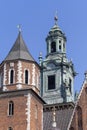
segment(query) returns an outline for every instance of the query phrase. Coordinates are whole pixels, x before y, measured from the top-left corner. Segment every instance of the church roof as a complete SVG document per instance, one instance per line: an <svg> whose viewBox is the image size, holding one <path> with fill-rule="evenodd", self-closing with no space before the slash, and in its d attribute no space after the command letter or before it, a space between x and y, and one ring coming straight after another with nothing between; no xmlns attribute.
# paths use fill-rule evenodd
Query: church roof
<svg viewBox="0 0 87 130"><path fill-rule="evenodd" d="M62 104L64 103L61 104L47 105L44 106L43 123L43 129L46 130L55 130L53 129L58 130L67 130L68 125L73 112L74 106L74 104L72 103L68 103ZM53 119L53 109L55 105L55 111L56 109L55 113L56 111L56 117L55 115L56 121L55 119L56 123L56 127L52 127Z"/></svg>
<svg viewBox="0 0 87 130"><path fill-rule="evenodd" d="M34 61L34 58L33 58L28 50L28 49L22 37L21 32L19 32L18 36L13 46L9 52L6 58L5 57L5 61L12 60L16 60L20 59L25 60Z"/></svg>

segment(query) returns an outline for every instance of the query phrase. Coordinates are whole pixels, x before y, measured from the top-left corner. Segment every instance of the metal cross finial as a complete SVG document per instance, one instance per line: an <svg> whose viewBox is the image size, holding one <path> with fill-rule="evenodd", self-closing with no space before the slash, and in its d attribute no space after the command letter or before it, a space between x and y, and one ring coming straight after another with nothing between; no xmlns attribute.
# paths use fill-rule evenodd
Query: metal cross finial
<svg viewBox="0 0 87 130"><path fill-rule="evenodd" d="M17 24L18 31L21 32L22 31L20 23L18 26Z"/></svg>
<svg viewBox="0 0 87 130"><path fill-rule="evenodd" d="M58 17L58 12L56 10L54 19L55 21L55 25L57 25Z"/></svg>

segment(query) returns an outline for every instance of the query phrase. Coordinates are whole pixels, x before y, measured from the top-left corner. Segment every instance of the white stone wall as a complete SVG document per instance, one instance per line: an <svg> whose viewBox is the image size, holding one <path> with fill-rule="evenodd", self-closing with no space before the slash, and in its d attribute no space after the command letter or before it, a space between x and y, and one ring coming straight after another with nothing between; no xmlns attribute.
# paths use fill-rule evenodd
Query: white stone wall
<svg viewBox="0 0 87 130"><path fill-rule="evenodd" d="M17 83L18 83L16 87L18 88L16 89L21 89L22 87L21 82L22 84L22 65L21 61L18 61L17 68L18 66L17 73Z"/></svg>
<svg viewBox="0 0 87 130"><path fill-rule="evenodd" d="M32 85L35 85L35 64L33 64L32 67Z"/></svg>
<svg viewBox="0 0 87 130"><path fill-rule="evenodd" d="M30 115L31 117L30 112L30 107L31 101L31 97L30 92L27 96L27 97L26 110L25 108L26 112L25 114L27 115L27 120L26 118L27 122L27 129L25 130L30 130Z"/></svg>
<svg viewBox="0 0 87 130"><path fill-rule="evenodd" d="M4 64L4 68L3 81L3 91L6 91L7 90L6 83L7 78L6 74L7 72L6 68L6 64Z"/></svg>

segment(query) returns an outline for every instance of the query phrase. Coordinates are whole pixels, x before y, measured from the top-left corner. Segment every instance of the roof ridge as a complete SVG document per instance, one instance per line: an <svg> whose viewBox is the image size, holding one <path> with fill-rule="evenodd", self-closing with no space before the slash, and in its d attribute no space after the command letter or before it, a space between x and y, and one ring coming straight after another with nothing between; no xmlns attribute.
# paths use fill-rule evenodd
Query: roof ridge
<svg viewBox="0 0 87 130"><path fill-rule="evenodd" d="M20 38L21 32L19 30L19 44L20 42ZM20 56L20 50L19 52L19 58ZM20 43L19 45L19 50L20 48Z"/></svg>

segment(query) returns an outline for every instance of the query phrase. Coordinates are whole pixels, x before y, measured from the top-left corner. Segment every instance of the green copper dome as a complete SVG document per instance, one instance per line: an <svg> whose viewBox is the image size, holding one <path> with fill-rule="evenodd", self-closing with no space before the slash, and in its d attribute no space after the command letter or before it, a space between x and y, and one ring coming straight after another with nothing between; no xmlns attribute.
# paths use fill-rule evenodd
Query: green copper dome
<svg viewBox="0 0 87 130"><path fill-rule="evenodd" d="M57 37L55 36L63 37L66 42L66 37L64 33L62 31L56 23L50 30L48 35L46 39L49 39L51 37Z"/></svg>

